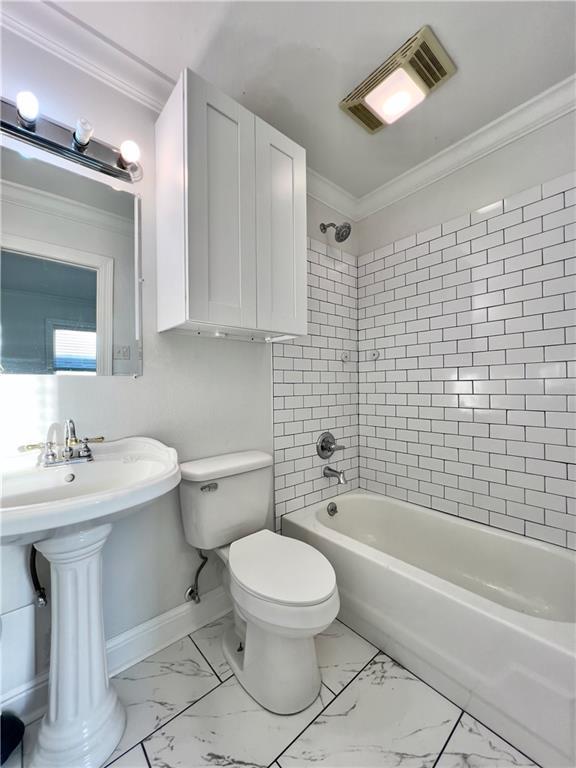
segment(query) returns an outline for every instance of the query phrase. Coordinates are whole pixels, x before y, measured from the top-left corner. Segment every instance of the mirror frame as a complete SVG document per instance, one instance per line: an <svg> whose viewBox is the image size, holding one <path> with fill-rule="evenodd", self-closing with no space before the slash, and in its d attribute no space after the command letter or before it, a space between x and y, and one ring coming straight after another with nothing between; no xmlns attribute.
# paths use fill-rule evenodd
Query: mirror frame
<svg viewBox="0 0 576 768"><path fill-rule="evenodd" d="M112 177L71 161L8 135L0 133L0 147L12 150L25 157L39 160L45 163L103 184L116 191L127 192L132 196L134 205L134 306L135 310L134 325L134 337L136 342L138 358L135 371L128 374L115 374L119 376L130 376L137 378L143 375L142 302L142 250L141 219L142 197L140 192L136 191L140 186L139 182L132 184ZM21 248L15 247L8 240L5 244L0 230L0 245L8 250L23 252ZM4 374L7 375L38 376L53 375L47 373ZM113 373L97 373L97 376L112 376Z"/></svg>

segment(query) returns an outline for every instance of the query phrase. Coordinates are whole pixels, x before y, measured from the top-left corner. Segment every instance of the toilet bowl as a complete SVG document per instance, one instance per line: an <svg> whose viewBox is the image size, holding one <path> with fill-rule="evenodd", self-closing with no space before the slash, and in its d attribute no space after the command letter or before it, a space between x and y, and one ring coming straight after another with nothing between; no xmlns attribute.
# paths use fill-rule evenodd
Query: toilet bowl
<svg viewBox="0 0 576 768"><path fill-rule="evenodd" d="M279 714L291 714L307 708L318 696L321 684L314 637L330 625L339 611L339 600L334 571L328 560L314 548L300 541L263 530L234 542L226 552L218 552L227 562L226 584L234 605L235 622L224 638L224 654L234 673L245 690L265 708Z"/></svg>
<svg viewBox="0 0 576 768"><path fill-rule="evenodd" d="M215 551L226 564L224 582L234 607L234 622L223 638L224 655L241 685L262 707L279 714L292 714L307 708L318 696L321 684L314 638L331 624L339 610L339 599L334 570L325 556L306 543L276 534L266 528L272 506L272 456L256 450L183 463L180 496L185 535L188 542L199 549Z"/></svg>

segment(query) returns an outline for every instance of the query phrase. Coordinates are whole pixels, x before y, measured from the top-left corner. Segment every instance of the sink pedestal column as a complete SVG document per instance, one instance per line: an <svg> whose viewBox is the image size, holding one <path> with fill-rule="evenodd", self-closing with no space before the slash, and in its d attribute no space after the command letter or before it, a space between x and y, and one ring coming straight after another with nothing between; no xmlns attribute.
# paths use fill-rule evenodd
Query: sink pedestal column
<svg viewBox="0 0 576 768"><path fill-rule="evenodd" d="M113 687L109 684L103 622L101 581L102 571L102 548L113 526L107 524L76 533L45 540L34 545L51 563L51 644L48 711L42 721L30 764L30 768L99 768L114 750L124 731L126 715Z"/></svg>

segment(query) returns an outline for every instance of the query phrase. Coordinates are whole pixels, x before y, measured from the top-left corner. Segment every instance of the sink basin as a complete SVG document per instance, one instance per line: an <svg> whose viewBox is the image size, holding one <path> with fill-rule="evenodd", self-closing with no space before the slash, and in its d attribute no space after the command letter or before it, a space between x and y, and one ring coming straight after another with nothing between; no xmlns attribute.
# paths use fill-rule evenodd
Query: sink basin
<svg viewBox="0 0 576 768"><path fill-rule="evenodd" d="M4 463L2 470L2 497L0 507L0 544L33 544L51 564L51 637L48 710L42 721L27 768L101 768L122 738L126 720L126 712L108 678L102 607L102 550L111 531L113 521L173 489L180 482L180 472L176 451L153 439L134 437L101 444L94 450L94 461L38 468L32 455L19 456Z"/></svg>
<svg viewBox="0 0 576 768"><path fill-rule="evenodd" d="M83 525L107 522L132 508L146 503L174 488L180 482L180 473L176 451L153 439L141 437L132 437L97 445L94 461L45 468L34 465L35 459L28 454L6 461L2 473L2 496L0 506L0 542L22 544L32 543Z"/></svg>

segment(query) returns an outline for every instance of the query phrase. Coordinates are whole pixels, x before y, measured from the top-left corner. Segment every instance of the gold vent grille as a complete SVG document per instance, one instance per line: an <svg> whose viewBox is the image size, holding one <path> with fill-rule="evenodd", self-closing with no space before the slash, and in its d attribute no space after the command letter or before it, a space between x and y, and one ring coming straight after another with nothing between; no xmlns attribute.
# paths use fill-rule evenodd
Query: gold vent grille
<svg viewBox="0 0 576 768"><path fill-rule="evenodd" d="M385 125L381 118L373 112L363 99L390 75L395 70L402 66L408 72L427 94L435 89L455 73L456 67L429 26L424 26L340 102L340 107L371 133L375 133Z"/></svg>

